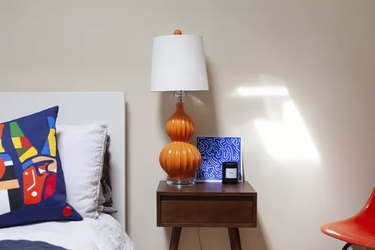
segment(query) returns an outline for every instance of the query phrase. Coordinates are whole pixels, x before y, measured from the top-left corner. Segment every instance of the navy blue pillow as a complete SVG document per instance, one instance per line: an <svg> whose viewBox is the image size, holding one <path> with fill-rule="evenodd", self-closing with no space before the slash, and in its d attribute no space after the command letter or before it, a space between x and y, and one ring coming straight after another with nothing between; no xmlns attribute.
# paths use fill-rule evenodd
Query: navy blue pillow
<svg viewBox="0 0 375 250"><path fill-rule="evenodd" d="M45 221L83 220L79 214L73 207L66 203L66 195L64 177L57 147L55 125L58 112L58 107L56 106L34 114L0 124L0 227L6 227Z"/></svg>

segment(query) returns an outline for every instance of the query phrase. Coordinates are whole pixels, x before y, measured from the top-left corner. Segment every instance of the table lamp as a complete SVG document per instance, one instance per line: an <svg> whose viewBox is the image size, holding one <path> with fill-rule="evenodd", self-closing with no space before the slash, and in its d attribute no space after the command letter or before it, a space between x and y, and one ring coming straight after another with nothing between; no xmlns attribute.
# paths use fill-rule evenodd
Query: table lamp
<svg viewBox="0 0 375 250"><path fill-rule="evenodd" d="M156 36L153 40L152 62L151 75L151 91L172 91L177 100L176 105L176 111L169 119L166 124L166 130L171 142L160 151L159 162L164 171L168 174L167 183L173 185L192 185L195 181L195 173L201 161L201 156L197 148L189 142L194 130L194 123L184 110L184 102L185 91L193 91L208 90L208 86L206 66L204 54L202 37L197 35L183 35L180 30L176 30L173 35Z"/></svg>

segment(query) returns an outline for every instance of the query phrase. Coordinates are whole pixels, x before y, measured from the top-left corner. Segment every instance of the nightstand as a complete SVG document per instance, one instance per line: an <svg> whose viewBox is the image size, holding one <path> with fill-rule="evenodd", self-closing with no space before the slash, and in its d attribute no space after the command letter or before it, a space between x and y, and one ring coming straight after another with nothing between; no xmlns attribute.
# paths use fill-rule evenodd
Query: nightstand
<svg viewBox="0 0 375 250"><path fill-rule="evenodd" d="M181 233L182 227L227 227L229 235L231 248L233 250L241 250L239 227L256 227L257 215L257 193L247 181L232 185L227 184L206 182L180 188L175 186L167 185L165 181L160 181L157 191L157 227L172 227L172 234L170 242L170 250L177 250Z"/></svg>

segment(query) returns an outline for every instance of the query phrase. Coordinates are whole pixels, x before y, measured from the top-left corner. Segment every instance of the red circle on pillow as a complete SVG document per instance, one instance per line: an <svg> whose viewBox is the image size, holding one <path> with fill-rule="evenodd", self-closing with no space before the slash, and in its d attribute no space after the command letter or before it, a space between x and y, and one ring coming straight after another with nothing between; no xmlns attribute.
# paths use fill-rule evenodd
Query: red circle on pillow
<svg viewBox="0 0 375 250"><path fill-rule="evenodd" d="M66 206L65 208L64 206L63 212L63 216L67 217L71 216L72 210L72 208L68 206Z"/></svg>
<svg viewBox="0 0 375 250"><path fill-rule="evenodd" d="M0 179L2 178L5 173L5 171L6 169L4 160L0 157Z"/></svg>

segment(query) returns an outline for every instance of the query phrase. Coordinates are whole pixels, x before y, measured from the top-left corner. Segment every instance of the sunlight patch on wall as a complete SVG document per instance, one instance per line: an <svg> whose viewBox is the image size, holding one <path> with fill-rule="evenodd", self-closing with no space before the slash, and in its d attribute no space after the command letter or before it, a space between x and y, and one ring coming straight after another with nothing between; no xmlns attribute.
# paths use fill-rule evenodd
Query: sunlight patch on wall
<svg viewBox="0 0 375 250"><path fill-rule="evenodd" d="M265 149L270 156L277 161L282 162L299 162L320 163L320 156L312 138L304 123L301 115L292 99L287 88L279 85L280 86L241 86L236 89L236 95L243 98L247 98L251 97L264 99L266 103L267 115L273 117L266 119L258 119L254 120L254 125L257 132Z"/></svg>
<svg viewBox="0 0 375 250"><path fill-rule="evenodd" d="M260 86L258 87L238 87L237 90L238 95L242 97L288 97L289 95L289 91L284 87L280 86L274 87Z"/></svg>
<svg viewBox="0 0 375 250"><path fill-rule="evenodd" d="M301 116L292 100L288 100L282 104L283 121L278 121L256 120L254 122L255 127L267 152L277 161L306 161L319 162L320 160L319 154L309 133L306 128Z"/></svg>

